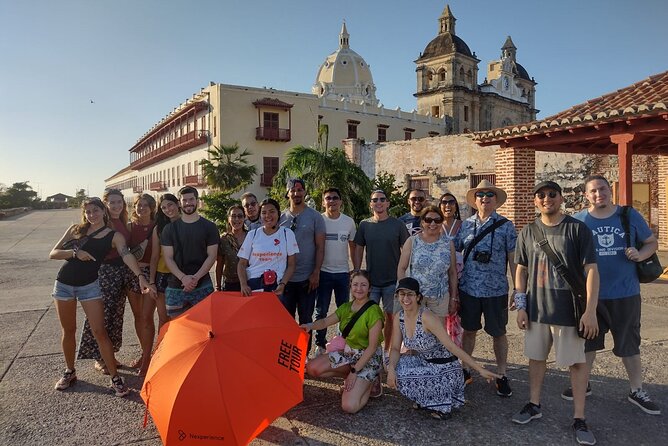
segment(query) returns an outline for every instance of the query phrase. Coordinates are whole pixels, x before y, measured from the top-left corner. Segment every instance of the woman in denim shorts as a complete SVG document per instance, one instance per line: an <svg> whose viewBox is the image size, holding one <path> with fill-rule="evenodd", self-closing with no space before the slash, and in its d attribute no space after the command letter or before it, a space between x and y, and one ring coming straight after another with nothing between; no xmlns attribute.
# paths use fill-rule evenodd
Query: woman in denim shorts
<svg viewBox="0 0 668 446"><path fill-rule="evenodd" d="M76 344L76 304L78 300L81 304L100 349L100 353L108 368L111 378L111 388L117 396L124 396L130 392L117 372L113 347L104 325L104 306L98 280L98 273L102 260L112 248L117 249L130 269L138 276L143 290L149 292L148 280L143 276L134 257L130 254L123 236L107 227L109 218L106 207L99 198L89 198L82 203L82 224L71 226L50 252L49 258L66 261L59 271L52 295L54 300L62 330L62 338L61 343L66 365L63 375L54 387L58 390L65 390L77 381L74 365Z"/></svg>
<svg viewBox="0 0 668 446"><path fill-rule="evenodd" d="M172 194L168 193L159 197L155 224L152 235L152 246L150 264L150 286L152 293L148 295L154 299L144 298L142 310L142 334L143 342L142 363L139 372L139 376L145 376L149 366L153 341L155 334L154 314L156 309L158 314L158 331L169 319L167 313L165 301L165 291L170 273L165 263L160 244L160 234L167 224L180 218L181 210L178 198Z"/></svg>

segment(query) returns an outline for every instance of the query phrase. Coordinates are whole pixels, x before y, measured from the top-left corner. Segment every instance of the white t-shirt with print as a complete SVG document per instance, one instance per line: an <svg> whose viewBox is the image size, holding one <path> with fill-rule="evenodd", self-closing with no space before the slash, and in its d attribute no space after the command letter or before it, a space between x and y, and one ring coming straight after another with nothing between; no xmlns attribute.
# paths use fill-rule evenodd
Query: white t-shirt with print
<svg viewBox="0 0 668 446"><path fill-rule="evenodd" d="M289 229L280 227L274 234L266 235L263 228L258 228L253 230L248 233L238 253L238 257L244 259L248 260L247 275L248 279L260 277L264 271L269 270L275 271L279 282L281 281L286 269L288 256L298 253L299 249L293 232Z"/></svg>
<svg viewBox="0 0 668 446"><path fill-rule="evenodd" d="M355 224L353 219L345 214L341 214L337 219L332 219L327 217L326 213L322 213L325 222L326 232L325 251L321 271L332 273L342 273L350 271L348 260L349 258L349 242L354 240L356 232Z"/></svg>

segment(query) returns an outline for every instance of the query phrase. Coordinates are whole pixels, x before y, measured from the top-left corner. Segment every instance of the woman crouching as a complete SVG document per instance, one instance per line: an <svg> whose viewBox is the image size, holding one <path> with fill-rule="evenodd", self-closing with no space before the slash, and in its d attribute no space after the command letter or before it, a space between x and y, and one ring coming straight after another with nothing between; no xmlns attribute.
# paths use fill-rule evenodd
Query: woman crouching
<svg viewBox="0 0 668 446"><path fill-rule="evenodd" d="M315 358L306 364L306 373L313 377L340 377L345 379L344 383L341 403L343 411L350 413L356 413L366 405L370 396L373 383L380 380L379 374L382 367L382 351L381 344L383 340L382 332L384 317L383 312L377 304L369 299L370 283L368 275L364 270L351 274L351 287L352 299L338 308L335 312L323 319L300 326L310 331L323 329L338 322L342 336L336 337L328 345L328 353Z"/></svg>

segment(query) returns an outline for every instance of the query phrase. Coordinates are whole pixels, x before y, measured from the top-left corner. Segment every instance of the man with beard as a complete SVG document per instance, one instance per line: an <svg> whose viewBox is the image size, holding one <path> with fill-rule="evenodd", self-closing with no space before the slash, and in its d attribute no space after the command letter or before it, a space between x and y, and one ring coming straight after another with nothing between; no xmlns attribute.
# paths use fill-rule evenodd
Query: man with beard
<svg viewBox="0 0 668 446"><path fill-rule="evenodd" d="M589 431L585 421L585 391L589 374L584 351L585 339L578 336L578 328L582 329L584 338L594 339L598 331L596 308L598 298L599 278L591 232L583 223L560 212L563 201L561 186L551 181L544 181L534 187L534 203L541 215L532 223L523 228L518 237L515 254L517 291L513 300L518 311L517 318L518 327L525 332L524 354L529 358L529 373L530 401L511 420L522 425L542 417L540 401L541 389L546 371L546 361L553 345L557 367L569 367L573 392L574 420L572 427L577 443L591 445L596 443L594 435ZM578 289L586 289L586 308L579 321L575 318L572 293L569 282L577 283ZM568 283L560 271L565 268L569 277ZM554 256L546 254L551 250Z"/></svg>
<svg viewBox="0 0 668 446"><path fill-rule="evenodd" d="M252 192L246 192L240 197L242 206L244 209L245 215L244 226L247 231L261 227L259 206L257 198Z"/></svg>
<svg viewBox="0 0 668 446"><path fill-rule="evenodd" d="M323 217L315 210L306 206L305 197L305 182L301 179L290 179L287 184L287 191L286 196L289 201L289 208L283 212L280 218L279 225L290 229L294 232L299 250L295 260L295 270L280 298L284 306L293 317L298 313L300 325L312 322L321 268L324 257L326 227ZM312 337L310 334L307 352L310 351Z"/></svg>
<svg viewBox="0 0 668 446"><path fill-rule="evenodd" d="M179 191L179 195L182 209L182 217L167 225L162 231L160 240L166 265L171 273L165 293L167 311L170 318L174 318L212 293L214 289L209 272L216 259L220 237L216 225L198 214L198 190L187 185Z"/></svg>
<svg viewBox="0 0 668 446"><path fill-rule="evenodd" d="M651 257L659 246L657 240L641 215L634 208L627 208L630 234L626 234L622 220L624 209L612 203L612 192L608 180L601 175L592 175L585 180L585 194L590 204L589 208L574 215L575 218L584 222L593 234L601 280L599 304L599 334L597 338L586 342L585 349L588 367L592 367L597 351L605 348L605 334L610 330L613 338L613 354L621 358L629 379L630 389L626 399L637 406L646 413L653 415L661 415L661 410L650 398L646 391L642 389L642 367L640 355L640 326L641 304L640 287L635 263ZM562 398L572 400L572 389L566 389L562 394ZM636 241L642 241L642 248L636 249ZM591 394L591 388L587 384L587 395ZM627 237L630 243L627 248Z"/></svg>
<svg viewBox="0 0 668 446"><path fill-rule="evenodd" d="M413 235L421 231L420 218L420 214L425 205L426 197L425 191L418 189L410 189L409 196L407 201L411 211L398 218L399 220L405 224L410 235Z"/></svg>

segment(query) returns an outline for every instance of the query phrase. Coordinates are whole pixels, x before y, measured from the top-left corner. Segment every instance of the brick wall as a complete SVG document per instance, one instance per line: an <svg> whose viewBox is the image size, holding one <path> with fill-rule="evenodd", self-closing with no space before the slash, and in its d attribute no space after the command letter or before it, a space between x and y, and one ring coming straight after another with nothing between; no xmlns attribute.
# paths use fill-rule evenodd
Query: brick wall
<svg viewBox="0 0 668 446"><path fill-rule="evenodd" d="M496 186L505 190L508 196L506 203L499 209L499 213L511 220L515 225L518 231L526 225L535 219L535 209L532 198L532 193L535 182L535 149L498 148L495 152L496 174Z"/></svg>
<svg viewBox="0 0 668 446"><path fill-rule="evenodd" d="M658 171L658 208L659 220L658 229L659 249L664 250L668 250L668 206L667 202L668 198L668 155L666 155L657 157Z"/></svg>

